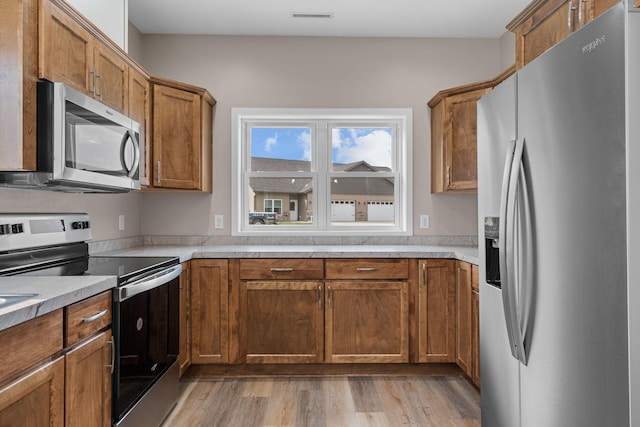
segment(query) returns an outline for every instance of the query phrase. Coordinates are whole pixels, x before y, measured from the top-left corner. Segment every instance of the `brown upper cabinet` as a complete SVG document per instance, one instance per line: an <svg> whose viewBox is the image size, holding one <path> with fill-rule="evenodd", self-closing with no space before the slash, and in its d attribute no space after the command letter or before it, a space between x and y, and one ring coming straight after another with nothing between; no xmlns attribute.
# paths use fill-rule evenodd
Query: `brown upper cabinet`
<svg viewBox="0 0 640 427"><path fill-rule="evenodd" d="M603 13L614 5L620 3L620 0L534 0L517 16L507 25L507 29L516 34L516 68L519 69L565 38Z"/></svg>
<svg viewBox="0 0 640 427"><path fill-rule="evenodd" d="M38 69L38 0L0 0L2 15L0 19L0 58L2 58L2 78L0 82L0 129L2 129L2 140L0 152L0 170L36 170L36 165L36 84Z"/></svg>
<svg viewBox="0 0 640 427"><path fill-rule="evenodd" d="M178 82L156 78L152 82L147 72L91 23L63 0L0 0L4 18L0 27L0 56L3 60L2 68L3 78L0 84L0 124L3 134L0 153L0 171L32 171L37 169L36 107L38 79L64 83L127 115L140 124L140 140L142 156L140 164L141 185L146 189L167 189L211 192L212 127L214 99L205 89Z"/></svg>
<svg viewBox="0 0 640 427"><path fill-rule="evenodd" d="M151 156L151 150L147 148L149 139L151 122L150 118L151 110L151 98L149 76L142 69L138 70L132 66L129 70L128 116L140 124L140 140L141 144L140 177L141 185L146 186L150 185L151 170L150 169L152 161Z"/></svg>
<svg viewBox="0 0 640 427"><path fill-rule="evenodd" d="M153 173L152 188L191 190L209 192L212 188L212 169L211 165L213 108L216 102L209 92L204 89L165 79L152 78L153 93L152 134L151 142L146 148L152 150L153 163L152 167Z"/></svg>
<svg viewBox="0 0 640 427"><path fill-rule="evenodd" d="M427 104L431 109L431 193L448 193L473 192L477 191L477 102L481 97L514 72L515 68L511 67L494 79L443 90L437 93Z"/></svg>
<svg viewBox="0 0 640 427"><path fill-rule="evenodd" d="M64 2L52 0L42 0L42 9L40 25L39 77L51 81L62 82L124 113L127 109L128 77L128 65L123 55L113 46L109 46L99 39L86 20Z"/></svg>

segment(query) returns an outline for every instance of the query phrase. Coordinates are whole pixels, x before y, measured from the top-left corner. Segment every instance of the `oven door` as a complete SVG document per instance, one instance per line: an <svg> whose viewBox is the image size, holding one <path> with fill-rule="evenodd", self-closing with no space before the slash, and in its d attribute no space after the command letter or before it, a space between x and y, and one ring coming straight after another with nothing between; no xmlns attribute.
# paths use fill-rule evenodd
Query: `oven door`
<svg viewBox="0 0 640 427"><path fill-rule="evenodd" d="M121 298L121 288L115 288L113 329L116 359L113 380L113 390L114 424L119 424L145 397L150 391L166 372L174 366L178 356L179 346L179 279L180 269L173 268L174 273L167 276L175 276L167 282L152 288L138 286L139 292L130 292L131 296ZM161 409L156 407L156 412Z"/></svg>

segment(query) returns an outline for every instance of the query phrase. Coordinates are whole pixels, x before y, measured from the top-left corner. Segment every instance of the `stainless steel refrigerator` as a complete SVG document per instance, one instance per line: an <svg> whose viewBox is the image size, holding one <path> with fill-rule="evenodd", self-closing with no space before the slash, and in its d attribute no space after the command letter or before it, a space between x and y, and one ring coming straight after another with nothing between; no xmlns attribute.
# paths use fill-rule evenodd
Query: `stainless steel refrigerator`
<svg viewBox="0 0 640 427"><path fill-rule="evenodd" d="M634 310L640 310L633 271L640 262L634 221L640 222L637 169L640 140L637 131L640 69L638 65L640 14L625 0L524 67L478 102L478 199L480 262L480 327L482 426L487 427L590 427L640 425L636 407L640 406L636 396L638 355Z"/></svg>

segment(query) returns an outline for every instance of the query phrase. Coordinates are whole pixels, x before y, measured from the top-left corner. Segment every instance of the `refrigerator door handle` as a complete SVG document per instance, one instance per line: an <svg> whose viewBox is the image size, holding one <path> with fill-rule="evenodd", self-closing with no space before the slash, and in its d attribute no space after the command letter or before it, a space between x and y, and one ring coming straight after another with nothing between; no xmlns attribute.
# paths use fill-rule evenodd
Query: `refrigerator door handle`
<svg viewBox="0 0 640 427"><path fill-rule="evenodd" d="M510 141L508 147L503 178L500 208L499 233L501 241L499 256L502 297L506 324L512 356L526 365L527 361L527 356L524 346L524 339L519 320L517 294L517 290L519 274L517 267L516 252L518 245L516 238L518 190L524 191L527 199L526 188L522 166L522 160L524 148L524 140ZM518 182L522 181L524 185L520 187Z"/></svg>

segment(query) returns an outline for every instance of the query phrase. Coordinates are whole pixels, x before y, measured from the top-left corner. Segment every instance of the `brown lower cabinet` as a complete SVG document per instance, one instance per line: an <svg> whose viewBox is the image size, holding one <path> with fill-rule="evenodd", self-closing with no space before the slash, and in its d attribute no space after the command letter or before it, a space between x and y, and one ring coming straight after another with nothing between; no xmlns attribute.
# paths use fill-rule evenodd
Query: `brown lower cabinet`
<svg viewBox="0 0 640 427"><path fill-rule="evenodd" d="M472 289L471 300L472 343L471 346L472 350L471 379L480 388L480 332L479 303L480 299L479 288L479 275L478 266L472 264L472 280L471 285Z"/></svg>
<svg viewBox="0 0 640 427"><path fill-rule="evenodd" d="M457 363L473 382L479 383L478 341L479 337L477 279L477 267L465 262L448 259L407 260L403 259L261 259L232 260L200 259L191 261L190 321L192 364L404 363Z"/></svg>
<svg viewBox="0 0 640 427"><path fill-rule="evenodd" d="M184 262L182 265L183 271L179 279L179 297L180 311L179 320L180 324L179 329L179 375L182 376L191 365L191 289L190 266L190 262Z"/></svg>
<svg viewBox="0 0 640 427"><path fill-rule="evenodd" d="M89 339L65 354L65 426L102 426L106 427L111 425L111 391L112 336L111 331L107 330Z"/></svg>
<svg viewBox="0 0 640 427"><path fill-rule="evenodd" d="M0 332L0 347L13 350L8 352L0 370L0 426L20 425L38 427L53 426L111 426L111 381L113 354L113 346L111 330L111 292L109 291L28 321Z"/></svg>
<svg viewBox="0 0 640 427"><path fill-rule="evenodd" d="M191 349L191 364L224 363L229 362L229 284L228 261L217 259L200 259L191 261L191 338L192 342Z"/></svg>
<svg viewBox="0 0 640 427"><path fill-rule="evenodd" d="M456 261L449 259L429 259L427 260L419 260L418 312L418 344L419 350L418 361L424 363L456 363L456 290L455 269Z"/></svg>
<svg viewBox="0 0 640 427"><path fill-rule="evenodd" d="M326 306L325 322L326 340L326 363L400 363L409 361L408 330L408 283L404 281L327 281L325 298Z"/></svg>
<svg viewBox="0 0 640 427"><path fill-rule="evenodd" d="M321 363L324 358L324 313L323 304L324 286L322 281L242 281L240 287L240 328L241 358L247 363Z"/></svg>
<svg viewBox="0 0 640 427"><path fill-rule="evenodd" d="M16 425L16 420L20 420L20 425L39 427L52 426L50 427L64 426L64 398L65 364L62 356L35 369L0 389L0 425L5 426Z"/></svg>

